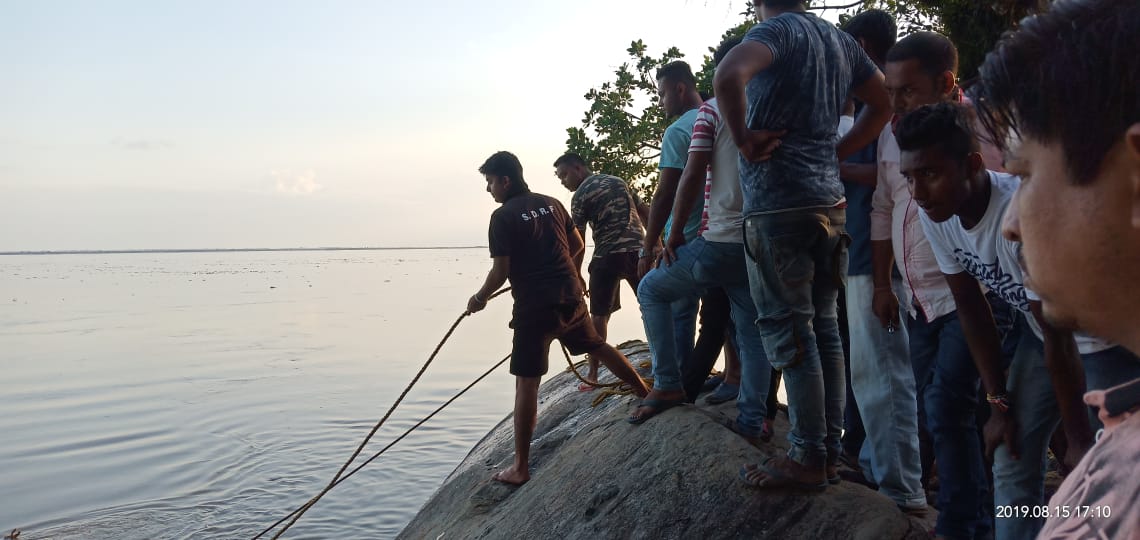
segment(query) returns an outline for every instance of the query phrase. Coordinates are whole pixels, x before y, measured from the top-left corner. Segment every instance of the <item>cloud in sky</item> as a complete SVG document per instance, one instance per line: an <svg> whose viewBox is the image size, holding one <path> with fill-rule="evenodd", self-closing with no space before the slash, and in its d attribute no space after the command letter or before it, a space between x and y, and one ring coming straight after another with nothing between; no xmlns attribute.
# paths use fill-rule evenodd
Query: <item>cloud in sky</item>
<svg viewBox="0 0 1140 540"><path fill-rule="evenodd" d="M275 170L268 173L275 186L275 190L279 193L298 196L305 195L311 195L323 189L325 187L316 181L316 175L314 171L309 170L298 173L290 171L281 171Z"/></svg>

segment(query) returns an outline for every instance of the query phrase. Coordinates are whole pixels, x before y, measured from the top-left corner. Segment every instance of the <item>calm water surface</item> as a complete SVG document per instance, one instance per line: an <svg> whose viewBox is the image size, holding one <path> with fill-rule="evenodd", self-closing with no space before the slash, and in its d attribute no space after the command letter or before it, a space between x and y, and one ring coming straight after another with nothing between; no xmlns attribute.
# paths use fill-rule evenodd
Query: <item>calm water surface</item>
<svg viewBox="0 0 1140 540"><path fill-rule="evenodd" d="M250 538L319 492L420 367L482 281L490 262L485 249L0 256L0 368L3 384L0 417L0 531L22 528L22 538ZM514 383L504 367L322 500L288 533L290 538L390 538L402 528L476 442L511 410ZM508 353L510 299L504 296L461 324L428 372L365 451L370 456ZM611 342L644 337L631 292L622 290L627 307L611 321Z"/></svg>

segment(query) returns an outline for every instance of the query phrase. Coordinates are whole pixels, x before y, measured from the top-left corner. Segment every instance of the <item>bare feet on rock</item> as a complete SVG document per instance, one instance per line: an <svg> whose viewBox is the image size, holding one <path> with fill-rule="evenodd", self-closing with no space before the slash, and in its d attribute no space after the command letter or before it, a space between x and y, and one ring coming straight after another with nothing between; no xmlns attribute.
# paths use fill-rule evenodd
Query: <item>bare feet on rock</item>
<svg viewBox="0 0 1140 540"><path fill-rule="evenodd" d="M516 464L497 472L492 477L493 481L515 486L520 486L526 483L530 478L529 471L526 470L520 471Z"/></svg>

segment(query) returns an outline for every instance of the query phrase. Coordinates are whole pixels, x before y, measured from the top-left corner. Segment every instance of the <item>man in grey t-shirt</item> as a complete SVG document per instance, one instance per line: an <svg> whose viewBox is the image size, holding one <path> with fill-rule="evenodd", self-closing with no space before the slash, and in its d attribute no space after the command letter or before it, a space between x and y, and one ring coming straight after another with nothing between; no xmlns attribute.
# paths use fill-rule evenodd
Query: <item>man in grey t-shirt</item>
<svg viewBox="0 0 1140 540"><path fill-rule="evenodd" d="M837 320L837 294L846 266L845 200L838 162L874 141L890 117L890 105L881 74L852 37L806 11L802 0L753 0L764 22L754 27L718 67L714 84L724 118L741 153L741 174L750 283L770 364L783 371L793 423L787 457L770 458L757 466L746 466L742 474L747 483L760 487L790 486L825 488L828 467L834 467L839 454L844 402L844 365ZM852 94L866 104L866 109L847 135L837 142L836 125L844 104Z"/></svg>

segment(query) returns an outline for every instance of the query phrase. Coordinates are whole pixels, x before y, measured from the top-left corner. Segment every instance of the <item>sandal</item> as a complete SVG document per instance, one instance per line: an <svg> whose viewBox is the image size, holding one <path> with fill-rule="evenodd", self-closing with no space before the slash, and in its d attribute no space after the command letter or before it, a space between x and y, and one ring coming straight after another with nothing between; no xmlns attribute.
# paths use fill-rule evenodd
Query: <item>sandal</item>
<svg viewBox="0 0 1140 540"><path fill-rule="evenodd" d="M651 411L640 415L635 414L628 417L627 420L630 424L639 425L651 418L669 409L681 404L685 403L685 397L671 399L643 399L637 409L647 408Z"/></svg>

